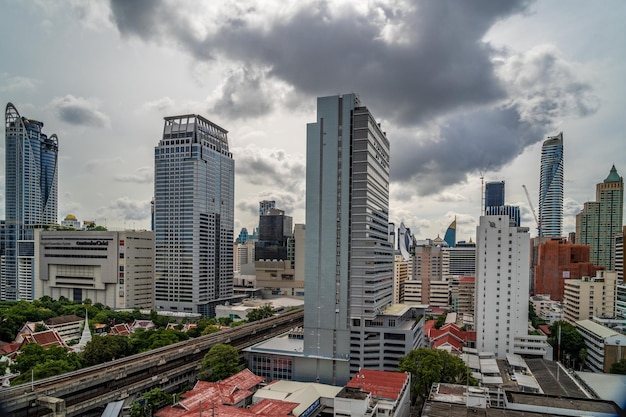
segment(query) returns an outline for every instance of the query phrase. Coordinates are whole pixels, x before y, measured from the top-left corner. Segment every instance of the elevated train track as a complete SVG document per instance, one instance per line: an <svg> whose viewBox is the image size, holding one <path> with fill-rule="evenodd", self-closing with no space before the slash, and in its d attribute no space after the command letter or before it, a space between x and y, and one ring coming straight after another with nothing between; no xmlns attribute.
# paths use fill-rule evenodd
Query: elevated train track
<svg viewBox="0 0 626 417"><path fill-rule="evenodd" d="M299 309L276 316L160 348L76 371L0 390L0 405L4 414L19 417L36 417L53 415L53 409L64 408L66 417L88 415L91 410L97 410L110 402L135 397L153 388L172 389L185 385L192 385L199 370L202 359L209 349L215 344L224 343L242 349L298 326L303 326L303 310Z"/></svg>

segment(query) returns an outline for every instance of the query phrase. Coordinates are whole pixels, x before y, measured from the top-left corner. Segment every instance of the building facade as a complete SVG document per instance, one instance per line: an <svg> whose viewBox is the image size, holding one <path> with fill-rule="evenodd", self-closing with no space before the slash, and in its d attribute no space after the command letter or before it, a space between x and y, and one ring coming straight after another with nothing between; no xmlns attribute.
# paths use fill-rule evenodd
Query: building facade
<svg viewBox="0 0 626 417"><path fill-rule="evenodd" d="M155 229L155 309L201 314L207 318L215 315L214 307L231 299L233 292L234 191L234 161L228 145L227 131L201 116L192 114L165 118L163 136L155 150L155 188L154 207Z"/></svg>
<svg viewBox="0 0 626 417"><path fill-rule="evenodd" d="M450 280L462 276L475 276L476 260L476 246L475 242L471 242L459 241L454 248L448 247L442 248L441 257L442 267L442 279Z"/></svg>
<svg viewBox="0 0 626 417"><path fill-rule="evenodd" d="M543 238L533 239L533 250L536 241L536 259L534 259L534 294L548 294L551 300L562 301L564 293L564 282L568 279L580 279L585 276L595 276L597 271L603 268L590 263L590 250L588 245L570 244L564 238Z"/></svg>
<svg viewBox="0 0 626 417"><path fill-rule="evenodd" d="M406 318L413 313L404 312L398 317L377 320L393 303L393 283L394 245L388 239L389 169L390 148L388 139L368 109L362 105L355 94L317 98L317 121L307 125L306 249L305 281L304 356L312 359L304 369L300 369L301 377L333 383L343 383L362 366L380 366L387 361L378 351L373 359L363 348L365 329L380 324L379 330L389 328L387 333L412 331L413 327L404 327ZM409 339L404 344L412 344Z"/></svg>
<svg viewBox="0 0 626 417"><path fill-rule="evenodd" d="M602 266L609 270L615 270L615 237L623 231L623 218L624 188L623 179L617 172L613 165L609 174L604 181L596 185L596 201L584 203L583 211L576 216L576 243L590 245L591 255L591 262L598 266Z"/></svg>
<svg viewBox="0 0 626 417"><path fill-rule="evenodd" d="M259 229L258 240L255 244L255 261L262 260L275 260L280 261L289 259L288 254L288 247L287 243L289 238L293 237L292 217L285 215L285 211L274 208L268 208L259 218Z"/></svg>
<svg viewBox="0 0 626 417"><path fill-rule="evenodd" d="M564 300L563 300L565 320L573 324L577 321L591 319L595 316L600 317L615 317L615 308L617 284L617 275L615 271L609 271L599 270L594 277L584 277L580 279L565 280Z"/></svg>
<svg viewBox="0 0 626 417"><path fill-rule="evenodd" d="M154 284L154 231L50 231L36 230L35 239L35 299L47 296L58 300L61 296L81 304L85 299L89 299L94 303L101 303L114 309L136 308L153 309Z"/></svg>
<svg viewBox="0 0 626 417"><path fill-rule="evenodd" d="M489 207L497 207L505 205L505 181L498 181L496 182L487 182L485 185L485 205L484 209L487 209Z"/></svg>
<svg viewBox="0 0 626 417"><path fill-rule="evenodd" d="M512 226L508 216L481 216L477 232L477 251L475 321L477 335L476 348L481 352L494 352L497 358L503 358L512 353L545 356L547 347L545 336L528 336L528 301L530 249L528 228Z"/></svg>
<svg viewBox="0 0 626 417"><path fill-rule="evenodd" d="M626 357L626 335L620 333L614 330L590 320L587 319L574 322L575 327L583 337L587 352L587 356L585 360L585 367L594 372L609 372L612 365L621 359Z"/></svg>
<svg viewBox="0 0 626 417"><path fill-rule="evenodd" d="M44 123L22 117L12 103L8 103L5 110L5 217L4 250L0 275L0 300L33 300L34 272L34 230L58 222L57 200L58 196L58 157L59 145L57 135L53 134L49 137L42 131Z"/></svg>
<svg viewBox="0 0 626 417"><path fill-rule="evenodd" d="M541 156L539 204L539 236L551 236L560 237L562 233L563 211L563 183L564 175L563 152L563 134L561 131L558 135L549 137L543 142Z"/></svg>

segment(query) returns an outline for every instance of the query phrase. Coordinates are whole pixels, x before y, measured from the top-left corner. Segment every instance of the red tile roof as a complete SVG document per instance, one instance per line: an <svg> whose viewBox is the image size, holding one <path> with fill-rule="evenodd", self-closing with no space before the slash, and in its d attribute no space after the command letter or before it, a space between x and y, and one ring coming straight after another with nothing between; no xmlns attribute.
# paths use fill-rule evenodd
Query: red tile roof
<svg viewBox="0 0 626 417"><path fill-rule="evenodd" d="M109 331L110 336L111 335L129 336L132 332L129 325L126 323L121 323L123 324L118 324L111 327Z"/></svg>
<svg viewBox="0 0 626 417"><path fill-rule="evenodd" d="M154 415L161 417L180 417L188 415L187 413L194 409L197 416L201 404L205 411L214 406L216 411L218 406L235 405L240 403L253 395L251 389L264 381L264 378L256 375L246 368L238 373L220 382L216 382L198 381L192 390L181 395L181 399L176 405L164 408ZM237 416L241 414L227 414L227 410L222 410L223 416ZM248 413L241 416L255 415ZM232 407L235 411L240 409Z"/></svg>
<svg viewBox="0 0 626 417"><path fill-rule="evenodd" d="M372 397L383 399L398 400L405 384L408 384L409 375L404 373L366 369L361 369L348 383L346 387L359 388L363 391L371 393Z"/></svg>
<svg viewBox="0 0 626 417"><path fill-rule="evenodd" d="M541 331L547 336L550 336L551 334L551 332L549 328L549 325L545 324L542 324L538 326Z"/></svg>
<svg viewBox="0 0 626 417"><path fill-rule="evenodd" d="M21 343L13 342L11 343L4 343L0 345L0 355L9 355L14 353L18 351L21 345Z"/></svg>
<svg viewBox="0 0 626 417"><path fill-rule="evenodd" d="M84 321L84 318L82 318L76 315L65 315L67 316L63 316L55 317L45 320L46 325L54 327L60 325L70 323L75 323Z"/></svg>
<svg viewBox="0 0 626 417"><path fill-rule="evenodd" d="M239 408L217 404L210 403L206 404L203 402L201 407L199 403L195 408L187 410L179 409L181 412L175 411L177 412L172 411L172 407L168 407L154 414L157 417L197 417L200 415L215 417L293 417L288 414L263 414L255 413L252 408L248 409L244 408ZM202 407L202 414L200 411Z"/></svg>
<svg viewBox="0 0 626 417"><path fill-rule="evenodd" d="M463 343L449 334L446 334L446 335L435 340L432 347L435 348L439 348L447 344L454 348L457 352L461 353L462 351Z"/></svg>
<svg viewBox="0 0 626 417"><path fill-rule="evenodd" d="M459 282L467 282L465 283L475 282L475 277L466 277L464 276L459 278Z"/></svg>
<svg viewBox="0 0 626 417"><path fill-rule="evenodd" d="M254 405L250 407L250 411L254 412L255 414L262 415L272 416L285 415L290 415L292 411L300 404L291 402L277 400L263 399L261 401Z"/></svg>
<svg viewBox="0 0 626 417"><path fill-rule="evenodd" d="M44 348L48 348L52 346L58 346L68 348L67 344L63 340L59 334L54 330L48 330L46 331L24 335L25 343L36 343Z"/></svg>

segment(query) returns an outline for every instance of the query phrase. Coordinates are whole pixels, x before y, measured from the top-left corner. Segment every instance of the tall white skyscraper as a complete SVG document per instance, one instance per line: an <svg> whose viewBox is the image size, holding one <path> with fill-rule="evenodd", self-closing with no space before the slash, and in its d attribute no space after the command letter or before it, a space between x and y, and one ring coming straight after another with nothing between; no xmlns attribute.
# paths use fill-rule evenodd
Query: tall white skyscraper
<svg viewBox="0 0 626 417"><path fill-rule="evenodd" d="M32 300L34 283L34 230L58 221L57 199L58 195L58 137L54 134L49 137L42 131L44 123L22 117L12 103L8 103L5 112L5 132L6 136L5 147L5 211L6 219L4 236L2 270L0 274L0 300Z"/></svg>
<svg viewBox="0 0 626 417"><path fill-rule="evenodd" d="M530 253L530 236L528 227L517 227L506 214L481 216L477 229L476 256L476 279L475 326L477 334L476 347L480 352L493 352L500 360L512 353L547 357L551 354L545 336L528 335L528 312Z"/></svg>
<svg viewBox="0 0 626 417"><path fill-rule="evenodd" d="M199 313L205 316L214 316L215 305L222 304L233 296L234 189L234 162L228 146L227 131L199 115L192 114L165 118L163 136L155 150L155 186L154 209L155 235L155 309Z"/></svg>
<svg viewBox="0 0 626 417"><path fill-rule="evenodd" d="M563 132L549 138L543 142L541 156L540 184L539 203L539 236L560 237L562 233L563 213L563 189L564 177L563 154Z"/></svg>

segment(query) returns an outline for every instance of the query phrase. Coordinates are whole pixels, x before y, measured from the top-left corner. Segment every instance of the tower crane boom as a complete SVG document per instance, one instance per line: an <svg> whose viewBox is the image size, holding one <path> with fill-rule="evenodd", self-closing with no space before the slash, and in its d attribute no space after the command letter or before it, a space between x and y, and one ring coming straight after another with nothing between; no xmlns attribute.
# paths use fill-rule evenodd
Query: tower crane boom
<svg viewBox="0 0 626 417"><path fill-rule="evenodd" d="M538 234L541 235L540 224L538 219L536 213L526 186L522 184L522 186L524 190L535 221L537 226Z"/></svg>

